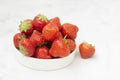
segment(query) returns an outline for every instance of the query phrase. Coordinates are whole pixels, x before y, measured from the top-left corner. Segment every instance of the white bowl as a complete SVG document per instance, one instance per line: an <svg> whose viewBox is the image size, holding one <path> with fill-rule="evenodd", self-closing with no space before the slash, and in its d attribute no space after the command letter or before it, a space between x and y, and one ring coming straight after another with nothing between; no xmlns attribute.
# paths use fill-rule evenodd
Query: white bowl
<svg viewBox="0 0 120 80"><path fill-rule="evenodd" d="M74 50L71 54L66 57L62 58L52 59L40 59L29 57L22 55L18 50L18 54L17 52L16 57L18 61L19 62L25 66L32 69L39 70L54 70L62 68L68 65L74 60L76 52L76 50Z"/></svg>

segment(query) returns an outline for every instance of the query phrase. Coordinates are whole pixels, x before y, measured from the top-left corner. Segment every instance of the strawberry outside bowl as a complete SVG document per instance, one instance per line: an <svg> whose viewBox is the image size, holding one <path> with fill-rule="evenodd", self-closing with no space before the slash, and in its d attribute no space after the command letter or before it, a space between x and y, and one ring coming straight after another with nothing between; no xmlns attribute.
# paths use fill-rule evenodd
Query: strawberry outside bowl
<svg viewBox="0 0 120 80"><path fill-rule="evenodd" d="M67 66L71 63L72 63L73 59L74 60L76 53L76 48L74 51L67 56L62 58L50 59L41 59L30 57L25 56L18 51L19 52L15 54L16 57L18 62L25 66L26 67L36 70L55 70L63 68Z"/></svg>

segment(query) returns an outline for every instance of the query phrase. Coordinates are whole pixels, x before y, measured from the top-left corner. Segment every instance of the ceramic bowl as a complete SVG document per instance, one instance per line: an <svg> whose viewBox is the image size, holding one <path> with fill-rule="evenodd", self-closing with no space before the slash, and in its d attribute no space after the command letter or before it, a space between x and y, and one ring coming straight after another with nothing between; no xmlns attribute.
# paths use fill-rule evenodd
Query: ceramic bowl
<svg viewBox="0 0 120 80"><path fill-rule="evenodd" d="M30 57L25 56L23 55L18 51L19 52L15 54L18 61L18 62L27 67L32 69L39 70L55 70L66 67L67 66L71 63L72 63L73 59L74 60L76 52L76 50L73 51L73 52L66 57L53 59L41 59Z"/></svg>

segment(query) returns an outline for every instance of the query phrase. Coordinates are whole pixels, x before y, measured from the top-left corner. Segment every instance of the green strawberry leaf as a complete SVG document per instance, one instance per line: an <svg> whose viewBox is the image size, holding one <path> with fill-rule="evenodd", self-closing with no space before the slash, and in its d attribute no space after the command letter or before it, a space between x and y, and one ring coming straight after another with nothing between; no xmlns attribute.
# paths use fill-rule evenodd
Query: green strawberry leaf
<svg viewBox="0 0 120 80"><path fill-rule="evenodd" d="M48 20L46 16L40 14L36 16L38 17L38 19L43 21L48 22Z"/></svg>
<svg viewBox="0 0 120 80"><path fill-rule="evenodd" d="M20 45L19 48L20 52L24 55L28 54L27 53L27 52L24 47Z"/></svg>
<svg viewBox="0 0 120 80"><path fill-rule="evenodd" d="M22 32L22 31L26 32L30 27L30 26L29 22L25 20L26 21L21 21L19 28L20 31Z"/></svg>

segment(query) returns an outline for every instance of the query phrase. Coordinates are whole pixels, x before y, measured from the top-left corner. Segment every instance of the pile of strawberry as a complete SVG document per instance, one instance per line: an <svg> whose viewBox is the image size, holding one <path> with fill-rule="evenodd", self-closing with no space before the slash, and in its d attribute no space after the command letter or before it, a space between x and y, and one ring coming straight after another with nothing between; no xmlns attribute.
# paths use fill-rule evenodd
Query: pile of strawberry
<svg viewBox="0 0 120 80"><path fill-rule="evenodd" d="M77 26L70 23L65 23L61 25L59 17L55 17L51 19L49 19L45 16L40 14L36 16L35 16L33 20L29 19L27 19L21 22L19 26L19 28L20 32L15 34L13 38L13 40L15 48L19 50L22 54L26 56L38 58L43 59L48 59L59 58L68 56L72 52L74 51L76 47L75 41L76 35L77 37L78 28Z"/></svg>

